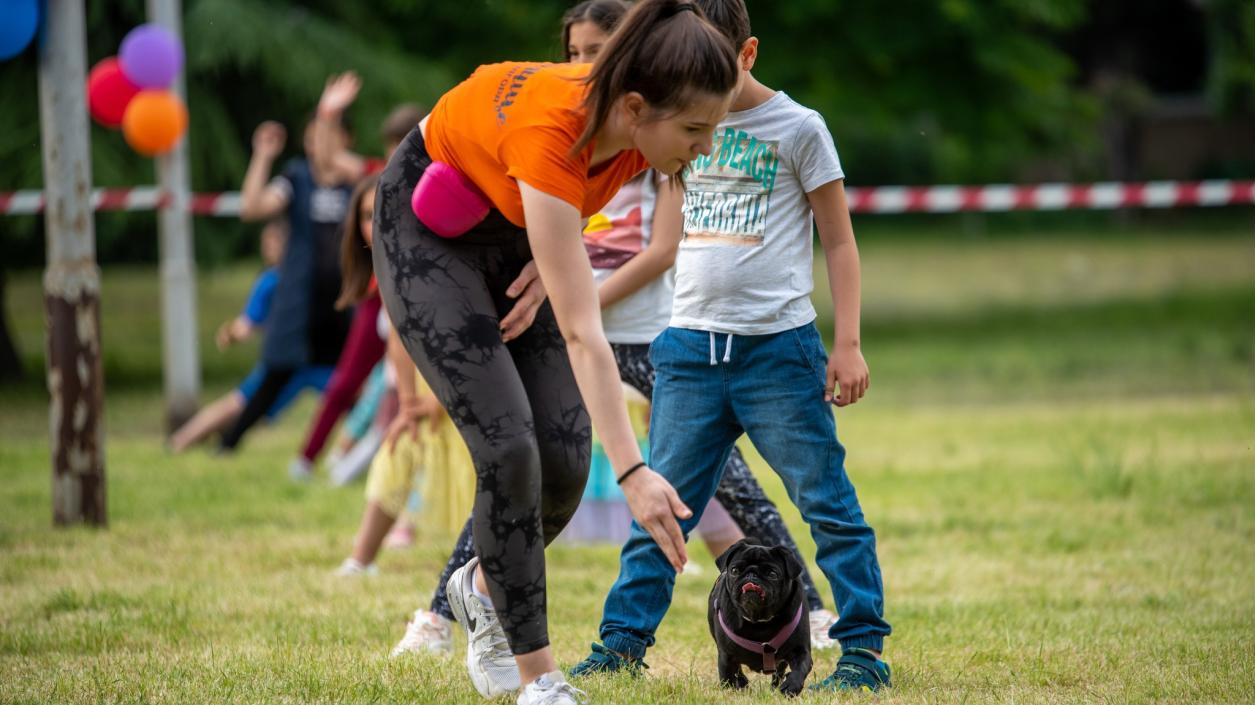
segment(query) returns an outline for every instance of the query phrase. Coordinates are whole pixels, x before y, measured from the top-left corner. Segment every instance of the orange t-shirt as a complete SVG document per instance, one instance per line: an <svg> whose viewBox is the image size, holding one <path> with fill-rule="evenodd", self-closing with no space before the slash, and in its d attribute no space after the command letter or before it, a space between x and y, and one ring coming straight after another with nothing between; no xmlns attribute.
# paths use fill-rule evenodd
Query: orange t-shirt
<svg viewBox="0 0 1255 705"><path fill-rule="evenodd" d="M482 66L467 79L444 95L432 110L424 143L431 158L451 165L475 183L510 222L524 228L525 222L518 182L522 182L575 206L585 218L597 214L624 184L647 167L646 159L635 149L625 150L590 171L593 142L573 157L568 154L587 123L581 104L587 88L581 79L587 76L590 65L509 62Z"/></svg>

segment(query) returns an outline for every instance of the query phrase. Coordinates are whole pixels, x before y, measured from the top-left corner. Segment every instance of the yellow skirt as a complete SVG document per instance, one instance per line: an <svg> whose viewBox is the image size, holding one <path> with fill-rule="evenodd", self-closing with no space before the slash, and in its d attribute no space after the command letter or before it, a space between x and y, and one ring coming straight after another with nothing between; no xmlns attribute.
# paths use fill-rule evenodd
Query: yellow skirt
<svg viewBox="0 0 1255 705"><path fill-rule="evenodd" d="M372 462L366 486L366 501L377 503L389 515L397 517L405 510L409 496L416 482L421 482L422 511L416 518L421 525L434 532L455 535L460 532L470 514L474 499L476 479L473 463L463 440L456 427L442 409L434 428L427 420L421 420L416 440L407 434L400 437L391 453L386 446L378 451ZM428 393L421 379L417 383L420 393Z"/></svg>

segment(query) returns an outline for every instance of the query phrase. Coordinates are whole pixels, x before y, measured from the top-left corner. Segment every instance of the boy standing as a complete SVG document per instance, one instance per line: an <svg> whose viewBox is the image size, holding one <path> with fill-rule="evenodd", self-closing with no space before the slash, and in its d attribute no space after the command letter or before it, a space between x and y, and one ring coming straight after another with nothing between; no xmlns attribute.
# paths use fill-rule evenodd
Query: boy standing
<svg viewBox="0 0 1255 705"><path fill-rule="evenodd" d="M719 473L738 437L745 431L768 463L780 473L790 497L810 526L817 548L817 562L832 585L840 617L829 633L844 649L835 671L814 688L874 690L890 685L890 668L879 656L891 628L883 617L883 590L873 531L867 524L844 468L845 450L838 441L831 407L855 403L865 392L870 378L859 344L859 260L843 188L844 177L832 139L820 115L760 83L750 73L758 53L743 0L695 0L710 20L738 47L742 72L732 111L718 129L711 153L691 162L684 205L684 237L678 255L674 306L670 326L651 345L651 358L657 372L650 432L652 466L672 483L687 507L705 507L720 479ZM636 524L622 551L620 576L606 599L599 643L571 675L638 669L671 600L676 574L650 536ZM814 324L816 314L809 298L812 290L812 223L816 223L825 252L835 313L835 342L828 356ZM687 535L700 517L696 515L680 523Z"/></svg>

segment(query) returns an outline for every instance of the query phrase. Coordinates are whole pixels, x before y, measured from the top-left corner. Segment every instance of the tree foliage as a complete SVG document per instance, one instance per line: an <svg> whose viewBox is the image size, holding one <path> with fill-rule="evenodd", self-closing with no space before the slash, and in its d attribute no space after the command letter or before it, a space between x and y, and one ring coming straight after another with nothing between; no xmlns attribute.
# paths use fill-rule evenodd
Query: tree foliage
<svg viewBox="0 0 1255 705"><path fill-rule="evenodd" d="M758 78L822 112L835 137L852 184L1014 181L1031 165L1047 159L1080 178L1093 176L1101 103L1081 85L1063 39L1083 26L1092 7L1084 0L900 0L891 4L853 0L748 0L754 31L761 40ZM329 73L354 68L364 77L364 91L352 112L362 152L379 153L377 126L391 105L408 100L428 105L481 62L559 57L558 20L571 0L378 0L366 4L341 0L184 0L192 188L207 191L238 188L247 161L252 128L263 119L278 119L289 127L289 151L299 149L301 129ZM0 66L0 190L41 186L35 52ZM1216 55L1210 85L1218 103L1234 109L1248 107L1255 82L1255 6L1242 0L1209 0ZM96 221L102 261L144 259L156 256L155 220L151 214L102 214ZM122 186L154 182L152 163L132 153L117 133L92 126L93 179L98 186ZM146 20L143 0L86 3L89 64L115 53L126 31ZM200 219L196 223L198 258L210 262L253 251L253 231L231 221ZM43 255L38 218L0 219L8 263L37 263Z"/></svg>

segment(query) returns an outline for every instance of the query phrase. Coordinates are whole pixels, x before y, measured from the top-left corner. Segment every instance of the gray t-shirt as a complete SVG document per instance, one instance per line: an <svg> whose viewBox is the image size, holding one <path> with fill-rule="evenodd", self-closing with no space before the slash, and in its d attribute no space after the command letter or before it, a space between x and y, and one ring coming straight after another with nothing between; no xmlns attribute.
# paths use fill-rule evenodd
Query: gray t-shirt
<svg viewBox="0 0 1255 705"><path fill-rule="evenodd" d="M810 324L817 316L811 303L813 216L806 193L844 177L834 143L821 116L779 92L764 103L747 110L730 113L718 128L712 155L694 160L686 177L687 187L684 205L684 236L677 255L675 292L670 326L740 335L766 335Z"/></svg>

